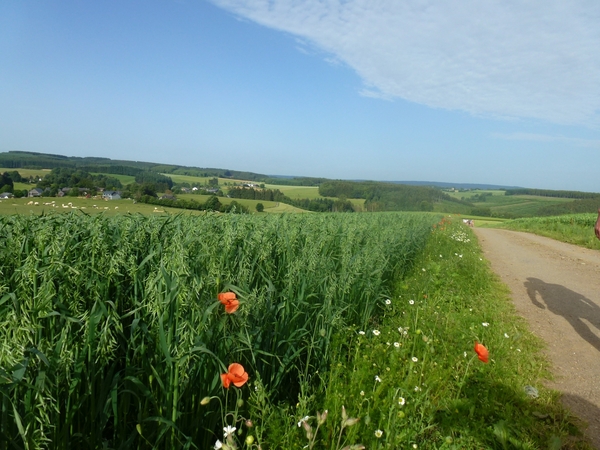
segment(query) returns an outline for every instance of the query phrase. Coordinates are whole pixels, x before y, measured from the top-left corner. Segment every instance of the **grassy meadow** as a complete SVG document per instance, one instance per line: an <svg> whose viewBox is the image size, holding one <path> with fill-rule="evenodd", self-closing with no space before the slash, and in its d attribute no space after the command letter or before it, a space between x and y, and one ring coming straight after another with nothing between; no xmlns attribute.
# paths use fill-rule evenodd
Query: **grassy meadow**
<svg viewBox="0 0 600 450"><path fill-rule="evenodd" d="M135 203L129 199L113 200L107 201L100 198L64 197L60 198L50 197L42 197L38 198L16 198L0 200L0 215L15 214L32 214L67 213L77 210L92 215L103 213L110 216L130 213L134 214L155 215L164 213L171 214L204 214L204 212L144 204L139 202ZM234 201L248 208L250 213L256 213L256 205L262 202L265 208L263 213L297 213L306 211L284 203L255 200L231 199L224 197L219 197L220 202L227 205ZM176 197L186 199L194 199L200 202L206 202L210 196L191 194L183 194Z"/></svg>
<svg viewBox="0 0 600 450"><path fill-rule="evenodd" d="M518 448L527 449L590 448L581 438L576 422L561 408L556 395L542 386L547 366L538 351L540 347L513 310L506 291L491 274L470 230L459 221L425 213L237 215L89 215L75 214L0 215L0 389L1 395L0 446L21 449L111 448L118 449L182 448L311 449L409 448L440 449ZM484 363L473 350L476 340L489 349L489 362Z"/></svg>

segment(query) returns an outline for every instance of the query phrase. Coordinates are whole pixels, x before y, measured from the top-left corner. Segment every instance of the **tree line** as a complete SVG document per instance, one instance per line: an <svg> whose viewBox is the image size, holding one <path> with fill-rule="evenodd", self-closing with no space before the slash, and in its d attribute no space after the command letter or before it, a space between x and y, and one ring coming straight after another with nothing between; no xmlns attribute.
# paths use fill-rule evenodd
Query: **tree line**
<svg viewBox="0 0 600 450"><path fill-rule="evenodd" d="M512 189L506 190L506 195L533 195L538 196L562 198L581 199L600 198L600 193L594 193L577 191L559 190L550 190L530 188L520 188L518 189Z"/></svg>

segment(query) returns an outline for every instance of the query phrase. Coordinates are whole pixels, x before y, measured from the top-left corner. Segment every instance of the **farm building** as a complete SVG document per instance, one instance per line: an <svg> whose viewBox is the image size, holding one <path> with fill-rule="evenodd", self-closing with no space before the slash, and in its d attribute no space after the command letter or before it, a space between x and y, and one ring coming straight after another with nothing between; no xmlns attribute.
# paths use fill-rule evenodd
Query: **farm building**
<svg viewBox="0 0 600 450"><path fill-rule="evenodd" d="M117 200L121 199L121 193L118 191L104 191L102 194L103 199L110 200Z"/></svg>
<svg viewBox="0 0 600 450"><path fill-rule="evenodd" d="M43 193L43 189L39 188L32 188L28 193L28 197L40 197Z"/></svg>

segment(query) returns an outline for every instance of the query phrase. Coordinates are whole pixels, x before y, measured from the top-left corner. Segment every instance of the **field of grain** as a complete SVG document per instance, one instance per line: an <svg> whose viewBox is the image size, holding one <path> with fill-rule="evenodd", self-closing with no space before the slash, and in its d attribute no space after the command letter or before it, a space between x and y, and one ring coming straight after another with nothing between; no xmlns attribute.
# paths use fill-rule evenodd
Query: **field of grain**
<svg viewBox="0 0 600 450"><path fill-rule="evenodd" d="M507 441L524 448L546 448L549 441L578 443L573 448L588 449L555 396L538 383L546 370L537 346L490 275L468 227L439 215L414 213L267 215L135 215L117 216L66 214L0 216L0 442L18 449L115 448L124 449L233 448L363 448L501 448ZM528 399L523 384L537 385L540 399ZM485 343L491 355L481 353L473 352L473 341ZM534 413L563 419L540 423Z"/></svg>

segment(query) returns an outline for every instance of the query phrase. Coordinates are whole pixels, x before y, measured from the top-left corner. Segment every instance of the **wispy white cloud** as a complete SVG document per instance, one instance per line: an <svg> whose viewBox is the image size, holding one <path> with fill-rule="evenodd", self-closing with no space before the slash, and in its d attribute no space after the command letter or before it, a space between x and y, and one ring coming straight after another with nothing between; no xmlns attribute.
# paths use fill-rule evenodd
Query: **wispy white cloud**
<svg viewBox="0 0 600 450"><path fill-rule="evenodd" d="M492 134L492 137L508 140L526 141L545 142L559 142L580 147L593 148L600 149L600 140L596 139L590 139L576 138L558 135L549 135L532 133L517 132L513 133L496 133Z"/></svg>
<svg viewBox="0 0 600 450"><path fill-rule="evenodd" d="M566 124L600 125L600 3L596 0L535 0L524 2L509 0L463 0L459 2L439 0L210 0L215 4L239 16L299 37L355 70L366 84L363 94L400 98L437 108L466 111L476 115L499 117L532 118Z"/></svg>

